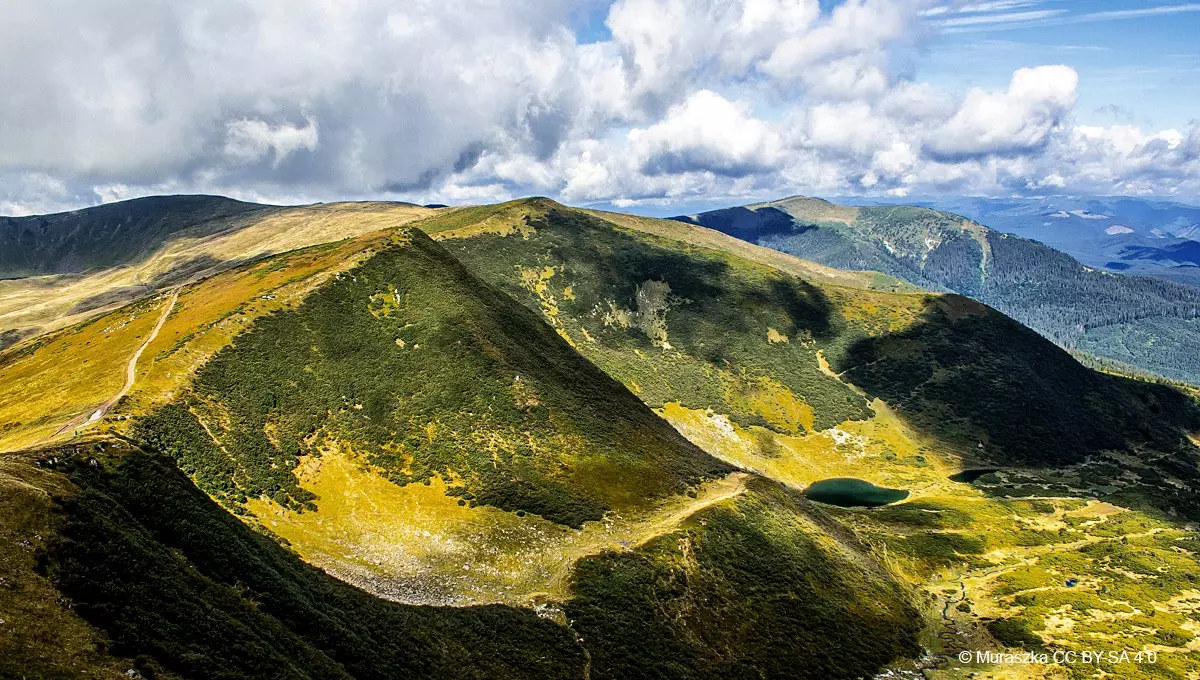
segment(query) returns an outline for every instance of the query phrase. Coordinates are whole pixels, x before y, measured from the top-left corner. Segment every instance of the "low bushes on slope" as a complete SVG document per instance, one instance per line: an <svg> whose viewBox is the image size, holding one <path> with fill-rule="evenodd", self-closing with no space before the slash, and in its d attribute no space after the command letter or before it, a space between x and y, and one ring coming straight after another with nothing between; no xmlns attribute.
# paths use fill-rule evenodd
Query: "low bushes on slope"
<svg viewBox="0 0 1200 680"><path fill-rule="evenodd" d="M79 462L70 477L80 490L61 502L65 519L60 534L44 554L42 568L85 620L107 633L114 655L146 658L142 673L161 667L187 678L570 678L581 676L583 659L569 632L529 611L499 606L467 608L435 608L389 603L345 584L304 563L270 539L252 531L205 496L169 460L134 452L112 463L108 470Z"/></svg>
<svg viewBox="0 0 1200 680"><path fill-rule="evenodd" d="M95 459L59 455L56 468L67 472L75 490L59 500L62 526L40 557L41 570L69 601L75 613L107 635L111 654L138 659L137 668L148 677L164 671L187 678L579 678L611 679L626 678L796 678L829 680L869 675L895 658L918 653L916 637L921 621L902 588L858 548L826 519L812 520L806 502L768 481L754 481L744 494L707 509L643 547L584 559L572 580L574 597L563 605L571 626L565 628L527 610L503 606L437 607L402 605L381 600L329 577L227 513L198 489L167 458L134 451Z"/></svg>
<svg viewBox="0 0 1200 680"><path fill-rule="evenodd" d="M284 506L311 507L313 496L298 486L293 471L302 455L317 455L326 442L352 448L395 483L404 484L442 476L468 501L533 513L574 528L614 507L643 504L729 470L683 438L626 390L578 354L535 314L476 278L423 233L409 230L393 245L310 295L298 308L265 316L199 370L189 393L141 421L135 431L146 445L175 457L205 490L235 504L249 497L270 496Z"/></svg>
<svg viewBox="0 0 1200 680"><path fill-rule="evenodd" d="M864 399L820 370L815 350L845 333L846 325L822 288L777 270L717 251L622 229L584 213L559 207L531 215L527 231L517 236L482 234L446 243L447 248L474 273L541 313L574 341L579 351L615 378L631 386L646 403L656 407L675 400L690 408L713 408L740 423L803 431L808 428L769 417L755 402L762 391L787 392L810 411L812 429L822 430L849 419L863 420L872 415Z"/></svg>
<svg viewBox="0 0 1200 680"><path fill-rule="evenodd" d="M827 680L868 677L892 659L919 653L915 640L923 623L898 586L867 560L814 536L795 500L779 488L760 481L745 495L699 513L681 528L632 553L608 553L583 560L572 581L578 598L568 603L567 612L591 652L592 676L678 678L809 678Z"/></svg>

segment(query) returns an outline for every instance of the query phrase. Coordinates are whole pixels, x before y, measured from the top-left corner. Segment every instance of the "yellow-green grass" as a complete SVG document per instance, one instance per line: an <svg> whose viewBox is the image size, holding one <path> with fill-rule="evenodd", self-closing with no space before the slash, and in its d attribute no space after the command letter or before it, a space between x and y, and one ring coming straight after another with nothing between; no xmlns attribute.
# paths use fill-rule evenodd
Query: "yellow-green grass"
<svg viewBox="0 0 1200 680"><path fill-rule="evenodd" d="M297 471L302 487L318 495L317 511L295 512L264 498L251 501L247 507L268 530L289 541L304 559L339 577L382 596L410 603L455 605L493 603L535 606L568 600L570 570L580 558L608 550L627 551L674 529L680 522L701 509L743 492L746 476L739 473L699 486L694 496L671 496L646 509L612 512L602 522L589 522L580 531L536 517L465 503L445 492L456 483L435 478L429 482L396 486L367 465L346 446L335 445L318 457L305 459Z"/></svg>
<svg viewBox="0 0 1200 680"><path fill-rule="evenodd" d="M80 322L152 293L158 288L204 277L248 260L322 243L332 242L404 224L439 212L415 205L375 202L311 205L263 211L248 219L226 220L229 227L215 234L196 237L194 229L181 232L143 261L130 265L76 275L55 275L0 281L0 331L18 330L32 337ZM185 271L183 280L178 279L180 270Z"/></svg>
<svg viewBox="0 0 1200 680"><path fill-rule="evenodd" d="M755 426L743 427L731 422L725 414L686 408L677 403L669 403L659 413L691 441L723 460L800 489L822 479L834 477L856 477L883 486L908 489L918 496L922 489L943 485L949 466L944 457L934 455L883 402L877 401L872 404L877 414L867 421L846 421L837 427L805 435L790 435Z"/></svg>
<svg viewBox="0 0 1200 680"><path fill-rule="evenodd" d="M495 205L474 206L446 209L425 218L413 224L437 240L463 238L485 234L509 235L514 234L527 234L531 229L527 221L543 215L547 211L561 206L548 199L520 199Z"/></svg>
<svg viewBox="0 0 1200 680"><path fill-rule="evenodd" d="M279 255L264 261L214 276L184 289L174 311L143 355L134 387L121 411L131 415L147 413L154 405L168 402L179 388L187 384L195 370L262 315L296 305L314 288L366 258L388 237L381 231L327 246L314 247Z"/></svg>
<svg viewBox="0 0 1200 680"><path fill-rule="evenodd" d="M157 321L168 296L159 296L110 313L92 321L62 331L38 343L7 351L0 366L0 450L10 450L31 445L50 437L68 421L100 406L120 390L124 382L128 360L150 333Z"/></svg>
<svg viewBox="0 0 1200 680"><path fill-rule="evenodd" d="M813 222L839 222L852 225L859 215L859 208L851 206L838 205L821 199L802 196L793 196L775 201L748 205L747 209L755 209L765 207L774 207L785 211L797 218Z"/></svg>
<svg viewBox="0 0 1200 680"><path fill-rule="evenodd" d="M225 272L183 288L170 316L138 361L133 387L124 401L103 421L84 424L59 432L63 424L93 410L120 391L129 359L144 341L160 315L167 296L136 303L29 344L9 349L0 365L0 450L9 450L71 437L82 430L125 427L114 416L143 413L154 404L163 402L189 380L193 371L259 316L296 303L316 285L366 257L386 237L386 233L370 234L330 246L297 251Z"/></svg>

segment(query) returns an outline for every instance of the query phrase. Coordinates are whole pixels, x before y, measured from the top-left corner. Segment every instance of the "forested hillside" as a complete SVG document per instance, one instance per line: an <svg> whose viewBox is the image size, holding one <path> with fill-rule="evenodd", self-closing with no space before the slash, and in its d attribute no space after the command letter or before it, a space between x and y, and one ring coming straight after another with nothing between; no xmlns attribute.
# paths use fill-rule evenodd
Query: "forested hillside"
<svg viewBox="0 0 1200 680"><path fill-rule="evenodd" d="M997 232L960 217L923 208L889 206L842 208L814 199L786 199L779 202L713 212L675 219L709 226L756 243L839 268L875 269L932 290L951 291L975 298L1030 326L1064 348L1080 349L1174 379L1200 383L1200 336L1190 332L1193 321L1200 316L1200 289L1153 278L1116 275L1083 266L1073 258L1037 242Z"/></svg>

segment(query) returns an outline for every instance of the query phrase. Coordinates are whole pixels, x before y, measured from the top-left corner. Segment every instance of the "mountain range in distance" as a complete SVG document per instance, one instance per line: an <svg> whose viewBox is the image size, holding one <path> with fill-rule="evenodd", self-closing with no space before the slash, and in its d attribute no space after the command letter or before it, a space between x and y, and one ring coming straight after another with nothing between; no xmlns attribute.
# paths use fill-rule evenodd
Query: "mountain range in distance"
<svg viewBox="0 0 1200 680"><path fill-rule="evenodd" d="M1162 278L1119 274L1082 262L1041 242L999 231L960 215L916 206L843 206L816 199L797 197L673 218L713 228L749 241L833 267L881 271L927 290L952 291L977 299L1028 325L1059 345L1098 358L1115 367L1200 384L1200 288ZM1104 221L1087 211L1070 218L1091 225ZM1076 234L1078 229L1064 226L1063 233ZM1176 238L1175 242L1189 245L1197 242Z"/></svg>
<svg viewBox="0 0 1200 680"><path fill-rule="evenodd" d="M1090 266L1116 272L1150 276L1200 286L1200 207L1166 201L1124 197L1086 197L1050 196L1041 198L1018 198L950 197L909 203L962 215L1000 231L1039 241L1068 254ZM854 204L879 204L861 199L847 199Z"/></svg>
<svg viewBox="0 0 1200 680"><path fill-rule="evenodd" d="M866 211L803 198L674 221L573 208L540 198L453 209L377 202L269 208L209 197L161 197L6 223L0 241L11 244L0 290L19 300L0 319L13 340L0 359L0 677L127 678L758 678L967 677L1025 670L958 657L973 649L1156 650L1157 664L1106 658L1098 669L1115 678L1186 678L1198 672L1195 525L1200 519L1200 402L1192 387L1091 368L984 297L1050 312L1037 282L1048 276L1062 308L1083 319L1085 292L1117 304L1154 292L1161 313L1185 287L1114 289L1062 253L928 209ZM872 263L842 269L813 259Z"/></svg>

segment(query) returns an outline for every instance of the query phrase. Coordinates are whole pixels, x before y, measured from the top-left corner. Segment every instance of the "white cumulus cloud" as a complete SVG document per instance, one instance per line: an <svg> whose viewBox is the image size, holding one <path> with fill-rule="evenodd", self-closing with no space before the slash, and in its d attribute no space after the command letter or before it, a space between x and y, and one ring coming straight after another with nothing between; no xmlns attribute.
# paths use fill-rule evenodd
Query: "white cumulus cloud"
<svg viewBox="0 0 1200 680"><path fill-rule="evenodd" d="M319 140L316 122L310 119L304 127L298 127L290 122L273 126L265 121L242 119L228 123L224 150L227 155L241 162L252 162L260 160L269 154L273 156L273 166L278 167L281 162L294 152L301 150L313 151L317 148Z"/></svg>
<svg viewBox="0 0 1200 680"><path fill-rule="evenodd" d="M980 89L972 90L953 117L930 138L928 148L939 157L977 157L995 154L1006 155L1033 152L1043 147L1077 100L1078 74L1068 66L1057 65L1021 69L1015 72L1006 92L990 92Z"/></svg>
<svg viewBox="0 0 1200 680"><path fill-rule="evenodd" d="M600 40L582 45L572 28L577 13L597 8L597 0L412 0L401 4L379 0L215 0L211 2L47 0L8 7L0 34L0 213L41 211L158 192L216 192L255 200L292 201L390 197L423 202L474 202L537 193L579 202L604 201L624 205L698 198L735 201L798 193L1010 193L1014 191L1131 192L1200 199L1200 128L1148 131L1134 126L1088 127L1073 122L1082 83L1072 66L1027 64L1004 85L956 94L921 80L918 59L923 41L951 20L966 29L971 18L1037 10L1030 0L939 2L927 0L617 0L608 7Z"/></svg>

